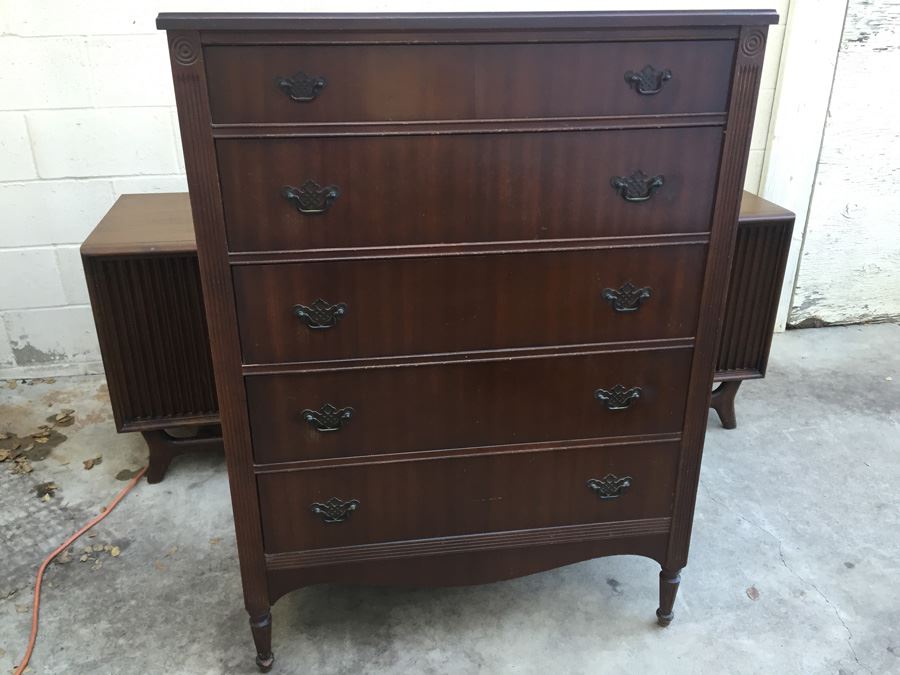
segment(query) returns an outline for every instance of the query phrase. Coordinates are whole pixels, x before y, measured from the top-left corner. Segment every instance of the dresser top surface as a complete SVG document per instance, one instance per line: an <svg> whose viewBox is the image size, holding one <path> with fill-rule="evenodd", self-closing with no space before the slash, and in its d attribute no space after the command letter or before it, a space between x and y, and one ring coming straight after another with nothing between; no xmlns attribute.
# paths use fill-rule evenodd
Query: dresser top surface
<svg viewBox="0 0 900 675"><path fill-rule="evenodd" d="M765 25L777 23L778 16L775 10L730 10L585 12L439 13L160 13L157 19L157 28L168 30L287 30L300 31L335 30L340 31L373 29L380 30L436 30L495 29L564 29L651 28Z"/></svg>
<svg viewBox="0 0 900 675"><path fill-rule="evenodd" d="M192 253L196 251L196 242L188 193L153 193L149 194L130 194L121 196L87 238L81 248L82 255L89 256L153 255L179 253ZM742 198L740 217L741 221L761 221L777 219L793 218L793 213L753 194L745 191Z"/></svg>
<svg viewBox="0 0 900 675"><path fill-rule="evenodd" d="M196 252L196 242L188 193L155 193L151 194L129 194L120 196L87 238L81 248L82 255L88 257L107 256L188 253Z"/></svg>

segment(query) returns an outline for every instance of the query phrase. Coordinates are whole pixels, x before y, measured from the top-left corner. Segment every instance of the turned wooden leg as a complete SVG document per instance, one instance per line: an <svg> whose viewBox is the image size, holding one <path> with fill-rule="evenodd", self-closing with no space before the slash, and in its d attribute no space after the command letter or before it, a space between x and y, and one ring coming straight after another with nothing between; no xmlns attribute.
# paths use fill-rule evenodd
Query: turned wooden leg
<svg viewBox="0 0 900 675"><path fill-rule="evenodd" d="M659 607L656 613L659 626L665 627L670 624L674 616L673 607L681 579L680 578L680 570L670 570L663 568L659 576Z"/></svg>
<svg viewBox="0 0 900 675"><path fill-rule="evenodd" d="M251 630L257 653L256 659L256 663L260 671L264 673L270 671L274 662L274 657L271 647L271 640L272 624L270 611L266 611L265 613L255 617L251 615L250 620Z"/></svg>
<svg viewBox="0 0 900 675"><path fill-rule="evenodd" d="M733 380L720 383L712 393L711 406L717 413L724 429L732 429L736 428L735 398L741 384L741 380Z"/></svg>

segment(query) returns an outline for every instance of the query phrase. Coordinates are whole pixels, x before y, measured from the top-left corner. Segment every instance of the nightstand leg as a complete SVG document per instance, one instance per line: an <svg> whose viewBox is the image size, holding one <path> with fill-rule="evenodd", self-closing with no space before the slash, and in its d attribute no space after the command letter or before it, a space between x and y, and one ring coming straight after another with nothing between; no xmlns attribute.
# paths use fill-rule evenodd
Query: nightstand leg
<svg viewBox="0 0 900 675"><path fill-rule="evenodd" d="M711 406L717 413L724 429L736 429L735 398L741 383L740 379L720 383L712 393Z"/></svg>
<svg viewBox="0 0 900 675"><path fill-rule="evenodd" d="M659 601L660 605L656 613L659 626L665 627L670 624L674 616L673 607L681 579L680 574L681 570L670 570L663 568L659 576Z"/></svg>
<svg viewBox="0 0 900 675"><path fill-rule="evenodd" d="M148 484L158 483L162 481L173 458L179 453L172 444L169 436L162 430L154 430L141 432L149 449L149 457L147 477Z"/></svg>
<svg viewBox="0 0 900 675"><path fill-rule="evenodd" d="M268 611L264 614L256 617L250 616L250 624L253 638L257 652L256 663L260 671L264 673L270 671L274 662L274 656L271 649L271 640L272 624L271 615Z"/></svg>

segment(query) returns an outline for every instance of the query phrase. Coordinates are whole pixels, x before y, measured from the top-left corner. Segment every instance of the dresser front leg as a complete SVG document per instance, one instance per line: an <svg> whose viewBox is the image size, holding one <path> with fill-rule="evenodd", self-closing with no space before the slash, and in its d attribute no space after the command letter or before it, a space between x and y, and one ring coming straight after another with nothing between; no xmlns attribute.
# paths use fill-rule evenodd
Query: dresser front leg
<svg viewBox="0 0 900 675"><path fill-rule="evenodd" d="M710 405L717 413L724 429L732 429L736 428L735 398L741 384L741 380L733 380L720 383L713 391Z"/></svg>
<svg viewBox="0 0 900 675"><path fill-rule="evenodd" d="M659 577L659 601L660 605L656 613L659 626L665 627L670 624L674 616L673 607L681 579L680 578L681 569L673 570L662 568Z"/></svg>
<svg viewBox="0 0 900 675"><path fill-rule="evenodd" d="M256 659L256 663L260 671L264 673L270 671L274 662L274 657L271 647L272 620L270 611L266 611L265 613L257 616L251 615L250 620L251 630L257 653Z"/></svg>

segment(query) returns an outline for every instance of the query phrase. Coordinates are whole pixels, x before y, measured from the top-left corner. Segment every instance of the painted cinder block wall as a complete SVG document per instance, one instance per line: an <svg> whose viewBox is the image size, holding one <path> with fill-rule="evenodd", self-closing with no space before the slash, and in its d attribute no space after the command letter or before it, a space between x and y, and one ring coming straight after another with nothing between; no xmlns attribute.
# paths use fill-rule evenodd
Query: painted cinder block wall
<svg viewBox="0 0 900 675"><path fill-rule="evenodd" d="M122 193L187 190L164 34L155 30L155 16L162 11L417 11L423 6L411 0L330 2L264 2L196 0L7 0L0 16L0 377L11 378L102 372L100 357L78 251L81 242L116 199ZM493 11L687 9L774 7L781 14L781 24L771 28L746 186L756 192L762 172L789 0L640 1L539 3L528 0L483 3L473 0L446 2L428 5L429 11Z"/></svg>

